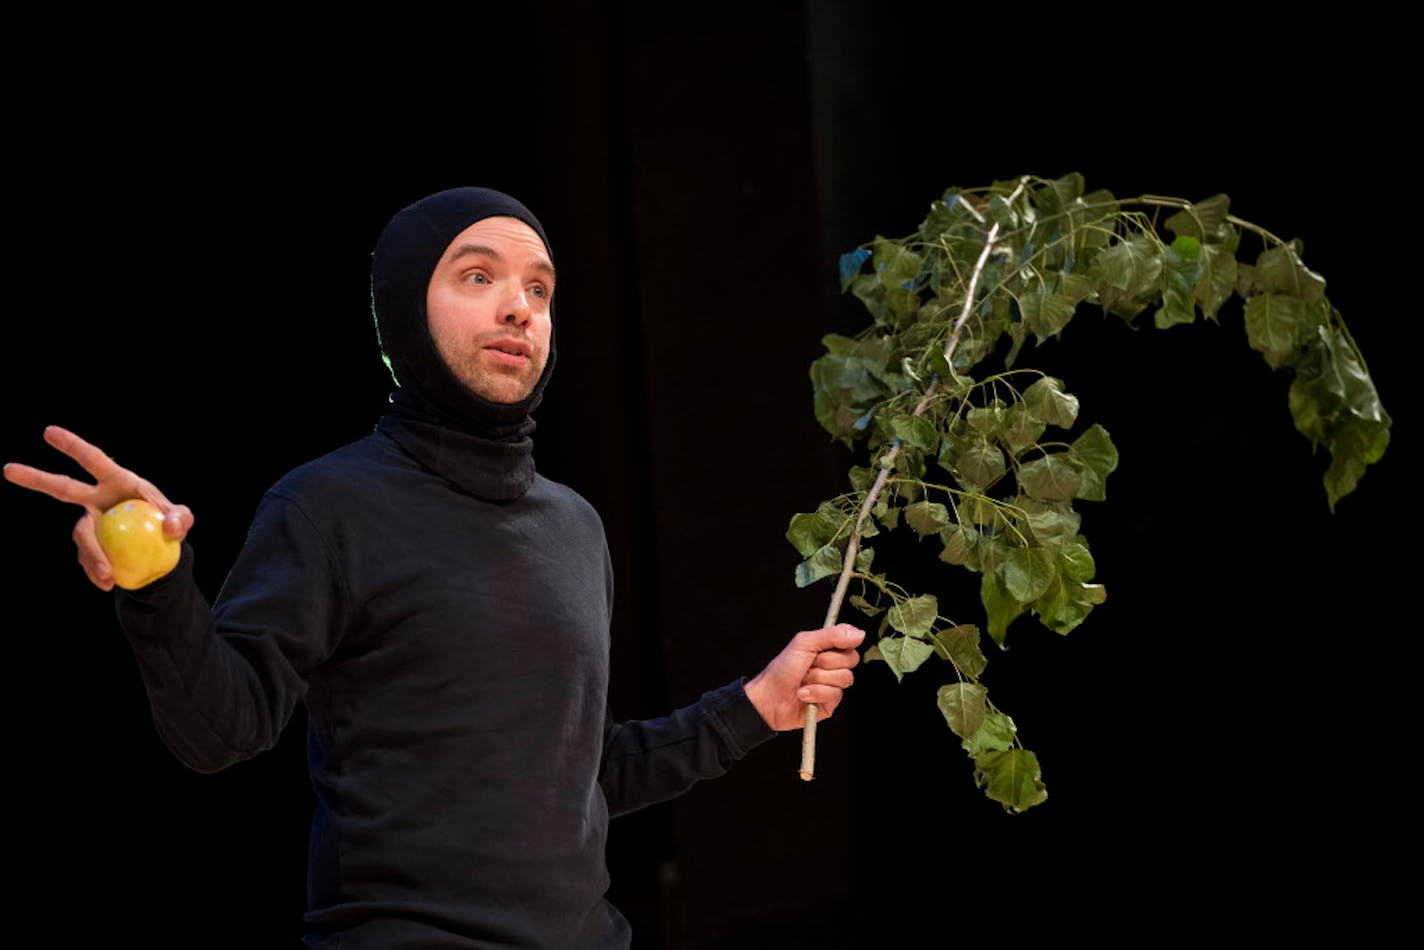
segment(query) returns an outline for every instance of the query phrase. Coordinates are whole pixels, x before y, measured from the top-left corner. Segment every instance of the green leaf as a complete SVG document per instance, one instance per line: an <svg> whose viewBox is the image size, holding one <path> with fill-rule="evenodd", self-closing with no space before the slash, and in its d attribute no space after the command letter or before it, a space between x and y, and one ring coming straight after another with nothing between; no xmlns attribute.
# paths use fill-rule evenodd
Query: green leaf
<svg viewBox="0 0 1424 950"><path fill-rule="evenodd" d="M798 588L804 588L820 579L840 572L844 556L842 551L834 545L824 545L797 566L794 579Z"/></svg>
<svg viewBox="0 0 1424 950"><path fill-rule="evenodd" d="M1159 329L1164 329L1173 325L1191 323L1196 320L1195 289L1200 276L1200 268L1197 262L1200 255L1200 243L1194 238L1182 237L1162 251L1162 305L1154 312L1154 325ZM1178 247L1179 242L1185 245L1191 255L1184 254Z"/></svg>
<svg viewBox="0 0 1424 950"><path fill-rule="evenodd" d="M981 685L974 683L956 683L941 686L937 692L937 704L951 730L963 739L968 738L978 731L985 719L987 690Z"/></svg>
<svg viewBox="0 0 1424 950"><path fill-rule="evenodd" d="M889 609L888 614L889 625L898 631L911 637L928 637L938 617L938 603L935 595L926 594L904 600Z"/></svg>
<svg viewBox="0 0 1424 950"><path fill-rule="evenodd" d="M875 274L860 274L851 282L850 289L853 296L860 300L872 317L876 326L884 326L893 323L894 315L886 299L886 291Z"/></svg>
<svg viewBox="0 0 1424 950"><path fill-rule="evenodd" d="M1019 298L1024 324L1035 336L1036 342L1040 344L1058 335L1067 325L1076 311L1077 301L1051 288L1041 288L1024 293Z"/></svg>
<svg viewBox="0 0 1424 950"><path fill-rule="evenodd" d="M1333 400L1322 398L1324 388L1318 379L1310 379L1298 376L1292 382L1288 392L1288 404L1295 427L1313 444L1321 444L1326 440L1335 415L1331 410Z"/></svg>
<svg viewBox="0 0 1424 950"><path fill-rule="evenodd" d="M959 503L957 510L960 521L980 526L986 530L997 530L1006 520L1001 514L999 507L991 498L980 496L963 498Z"/></svg>
<svg viewBox="0 0 1424 950"><path fill-rule="evenodd" d="M981 577L980 597L987 614L989 635L1000 648L1004 648L1009 625L1025 612L1026 607L1007 593L995 572L987 567Z"/></svg>
<svg viewBox="0 0 1424 950"><path fill-rule="evenodd" d="M1001 577L1004 589L1017 602L1026 605L1036 600L1046 591L1057 576L1057 569L1054 557L1041 547L1029 548L1018 547L1011 550L1004 561L997 570Z"/></svg>
<svg viewBox="0 0 1424 950"><path fill-rule="evenodd" d="M1284 295L1306 303L1320 302L1324 297L1325 281L1323 277L1305 267L1299 256L1297 241L1281 246L1276 246L1262 252L1256 260L1254 280L1256 290L1270 294Z"/></svg>
<svg viewBox="0 0 1424 950"><path fill-rule="evenodd" d="M924 663L935 651L930 643L912 636L903 637L882 637L878 643L881 654L894 673L898 682L907 673L912 672Z"/></svg>
<svg viewBox="0 0 1424 950"><path fill-rule="evenodd" d="M1162 264L1159 246L1147 237L1139 235L1129 240L1121 241L1103 250L1094 258L1091 276L1102 284L1119 292L1118 296L1124 299L1135 298L1153 289L1158 281Z"/></svg>
<svg viewBox="0 0 1424 950"><path fill-rule="evenodd" d="M876 477L878 470L863 466L853 466L848 473L849 480L854 490L859 493L864 493L868 492Z"/></svg>
<svg viewBox="0 0 1424 950"><path fill-rule="evenodd" d="M979 441L965 447L952 461L952 470L967 487L982 490L994 484L1007 470L1007 463L1002 452L997 446L985 441Z"/></svg>
<svg viewBox="0 0 1424 950"><path fill-rule="evenodd" d="M909 477L910 481L903 483L913 485L924 478L926 474L925 454L919 448L903 442L897 460L896 468L904 473Z"/></svg>
<svg viewBox="0 0 1424 950"><path fill-rule="evenodd" d="M1073 235L1071 246L1078 251L1091 251L1106 246L1112 239L1111 219L1122 210L1112 192L1106 189L1097 189L1075 200L1069 214L1069 226Z"/></svg>
<svg viewBox="0 0 1424 950"><path fill-rule="evenodd" d="M869 547L864 547L857 552L854 564L854 571L860 574L869 575L874 556L874 549Z"/></svg>
<svg viewBox="0 0 1424 950"><path fill-rule="evenodd" d="M929 357L930 368L932 372L943 380L950 380L954 374L941 348L936 346L930 350Z"/></svg>
<svg viewBox="0 0 1424 950"><path fill-rule="evenodd" d="M902 326L907 322L907 318L916 317L921 306L921 300L917 291L908 287L888 287L883 291L885 301L890 311L897 319L892 321L896 327Z"/></svg>
<svg viewBox="0 0 1424 950"><path fill-rule="evenodd" d="M1198 238L1187 235L1181 235L1171 242L1170 249L1186 261L1194 262L1198 260L1201 254L1203 245Z"/></svg>
<svg viewBox="0 0 1424 950"><path fill-rule="evenodd" d="M920 498L922 491L921 487L917 482L901 480L896 482L893 487L893 492L896 497L906 501L914 501Z"/></svg>
<svg viewBox="0 0 1424 950"><path fill-rule="evenodd" d="M798 513L792 517L785 536L803 557L808 557L827 542L831 538L820 535L818 519L814 513Z"/></svg>
<svg viewBox="0 0 1424 950"><path fill-rule="evenodd" d="M925 452L933 453L938 450L939 432L930 421L921 416L914 416L906 414L896 414L889 419L887 427L892 436Z"/></svg>
<svg viewBox="0 0 1424 950"><path fill-rule="evenodd" d="M1023 464L1017 472L1018 485L1025 494L1044 501L1069 501L1078 496L1083 486L1084 468L1071 452L1055 452Z"/></svg>
<svg viewBox="0 0 1424 950"><path fill-rule="evenodd" d="M888 289L901 288L917 279L923 267L923 258L918 254L893 241L879 237L874 243L873 259L872 263L882 286Z"/></svg>
<svg viewBox="0 0 1424 950"><path fill-rule="evenodd" d="M942 503L920 501L905 506L904 511L905 522L916 534L922 537L940 532L950 521L948 510Z"/></svg>
<svg viewBox="0 0 1424 950"><path fill-rule="evenodd" d="M1079 400L1074 396L1063 391L1062 382L1056 378L1044 376L1023 391L1023 403L1031 417L1044 423L1067 428L1072 426L1076 420L1079 409Z"/></svg>
<svg viewBox="0 0 1424 950"><path fill-rule="evenodd" d="M834 348L813 362L810 368L816 418L827 431L849 443L857 434L856 423L869 407L880 401L889 392L880 379L887 359L884 340L876 339L855 342L854 353L836 352L844 347L845 338L832 335L829 339Z"/></svg>
<svg viewBox="0 0 1424 950"><path fill-rule="evenodd" d="M1019 216L1010 203L1001 195L995 194L990 196L985 212L991 222L999 224L1003 229L1011 230L1019 226Z"/></svg>
<svg viewBox="0 0 1424 950"><path fill-rule="evenodd" d="M977 756L987 752L1009 750L1013 745L1017 731L1014 721L1008 716L1000 712L988 712L984 718L979 729L972 735L962 741L961 746L972 756Z"/></svg>
<svg viewBox="0 0 1424 950"><path fill-rule="evenodd" d="M851 356L855 355L860 346L860 342L853 338L838 334L830 333L822 336L820 341L823 347L831 354L841 356Z"/></svg>
<svg viewBox="0 0 1424 950"><path fill-rule="evenodd" d="M1034 190L1030 196L1034 206L1049 214L1056 213L1069 206L1082 195L1085 184L1083 176L1076 172L1062 177Z"/></svg>
<svg viewBox="0 0 1424 950"><path fill-rule="evenodd" d="M1091 580L1095 573L1095 562L1085 542L1081 538L1073 543L1065 545L1058 550L1058 569L1062 575L1072 581L1083 582Z"/></svg>
<svg viewBox="0 0 1424 950"><path fill-rule="evenodd" d="M1262 354L1271 368L1279 368L1293 362L1300 324L1305 317L1306 310L1301 301L1285 295L1265 293L1255 295L1247 300L1244 311L1245 323L1249 345Z"/></svg>
<svg viewBox="0 0 1424 950"><path fill-rule="evenodd" d="M1016 403L1005 412L1004 423L999 432L1000 441L1016 456L1036 444L1046 429L1046 423L1037 420L1023 403Z"/></svg>
<svg viewBox="0 0 1424 950"><path fill-rule="evenodd" d="M1390 441L1388 424L1350 418L1334 431L1326 444L1333 458L1324 478L1329 505L1332 512L1339 500L1353 491L1366 468L1381 458Z"/></svg>
<svg viewBox="0 0 1424 950"><path fill-rule="evenodd" d="M1164 228L1176 235L1190 237L1200 242L1216 232L1221 225L1227 220L1230 202L1226 194L1218 194L1212 197L1190 205L1190 210L1181 210L1168 217L1163 224Z"/></svg>
<svg viewBox="0 0 1424 950"><path fill-rule="evenodd" d="M875 519L888 530L893 530L898 526L901 509L897 507L877 505L877 512L875 515Z"/></svg>
<svg viewBox="0 0 1424 950"><path fill-rule="evenodd" d="M968 525L954 524L941 531L940 536L944 547L938 558L947 563L977 569L978 559L974 550L979 537L978 531Z"/></svg>
<svg viewBox="0 0 1424 950"><path fill-rule="evenodd" d="M1082 583L1060 574L1042 597L1033 604L1033 611L1043 625L1054 632L1065 635L1081 624L1093 607L1105 601L1107 593L1102 585Z"/></svg>
<svg viewBox="0 0 1424 950"><path fill-rule="evenodd" d="M1375 387L1363 363L1349 340L1336 330L1317 324L1316 335L1329 357L1324 377L1327 389L1339 398L1349 412L1363 420L1374 422L1384 422L1388 420Z"/></svg>
<svg viewBox="0 0 1424 950"><path fill-rule="evenodd" d="M1072 443L1073 456L1080 466L1081 482L1075 497L1092 501L1102 501L1106 499L1106 479L1118 466L1119 456L1107 430L1096 422Z"/></svg>
<svg viewBox="0 0 1424 950"><path fill-rule="evenodd" d="M1324 477L1328 501L1332 511L1339 500L1353 491L1367 467L1382 457L1389 443L1392 421L1380 402L1373 383L1348 338L1334 328L1317 327L1315 344L1307 349L1289 391L1289 403L1295 427L1317 445L1323 445L1331 454L1331 464Z"/></svg>
<svg viewBox="0 0 1424 950"><path fill-rule="evenodd" d="M1006 408L1002 402L996 401L991 405L972 408L965 415L965 420L971 428L985 438L992 439L997 436L1004 422Z"/></svg>
<svg viewBox="0 0 1424 950"><path fill-rule="evenodd" d="M867 616L872 617L877 616L884 609L871 603L865 598L859 594L855 594L848 598L850 604L855 607Z"/></svg>
<svg viewBox="0 0 1424 950"><path fill-rule="evenodd" d="M1039 545L1046 547L1059 547L1071 541L1078 533L1081 523L1081 517L1067 502L1047 502L1020 495L1013 503L1025 513L1033 540Z"/></svg>
<svg viewBox="0 0 1424 950"><path fill-rule="evenodd" d="M989 798L1002 804L1007 811L1017 814L1047 799L1046 788L1042 780L1039 764L1034 753L1021 749L1010 749L1003 751L991 751L974 756L977 782Z"/></svg>
<svg viewBox="0 0 1424 950"><path fill-rule="evenodd" d="M800 513L792 517L785 536L803 557L810 557L820 548L835 539L847 525L850 518L831 502L823 502L814 513Z"/></svg>
<svg viewBox="0 0 1424 950"><path fill-rule="evenodd" d="M1231 295L1236 285L1238 263L1233 251L1217 245L1203 245L1198 263L1199 275L1193 290L1194 299L1204 315L1212 318Z"/></svg>
<svg viewBox="0 0 1424 950"><path fill-rule="evenodd" d="M1058 274L1058 294L1071 301L1076 305L1090 298L1095 290L1095 283L1086 275L1068 272Z"/></svg>
<svg viewBox="0 0 1424 950"><path fill-rule="evenodd" d="M934 241L969 217L957 195L947 193L943 198L932 203L929 213L918 229L929 241Z"/></svg>
<svg viewBox="0 0 1424 950"><path fill-rule="evenodd" d="M965 676L977 679L987 666L987 660L980 646L981 635L978 626L971 624L963 624L933 633L934 645L942 657L950 661Z"/></svg>

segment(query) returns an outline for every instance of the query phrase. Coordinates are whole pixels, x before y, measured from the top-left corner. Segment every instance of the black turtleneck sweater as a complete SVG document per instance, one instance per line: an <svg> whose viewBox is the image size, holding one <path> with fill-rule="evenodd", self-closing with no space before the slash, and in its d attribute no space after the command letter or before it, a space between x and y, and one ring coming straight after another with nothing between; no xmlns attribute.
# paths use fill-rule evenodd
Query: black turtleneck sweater
<svg viewBox="0 0 1424 950"><path fill-rule="evenodd" d="M606 712L613 578L601 520L573 490L535 474L526 489L497 500L500 472L487 470L489 454L451 432L387 415L372 434L290 472L263 497L245 544L211 609L193 582L190 547L175 571L145 589L117 594L120 621L135 651L159 734L180 761L201 772L218 770L272 747L299 701L307 706L310 773L317 798L311 836L306 944L332 948L623 948L631 943L627 923L603 897L609 884L604 853L609 818L669 798L714 775L773 734L734 681L663 719L614 723Z"/></svg>

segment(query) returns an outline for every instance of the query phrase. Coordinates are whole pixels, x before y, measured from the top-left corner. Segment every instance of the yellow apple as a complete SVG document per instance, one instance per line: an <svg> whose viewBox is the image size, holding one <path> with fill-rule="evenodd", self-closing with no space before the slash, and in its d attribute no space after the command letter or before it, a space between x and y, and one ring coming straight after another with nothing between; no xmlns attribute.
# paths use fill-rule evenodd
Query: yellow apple
<svg viewBox="0 0 1424 950"><path fill-rule="evenodd" d="M162 512L149 502L139 499L130 499L117 504L101 514L96 523L97 538L111 566L115 583L122 588L130 590L145 586L170 572L178 563L181 552L180 542L164 536Z"/></svg>

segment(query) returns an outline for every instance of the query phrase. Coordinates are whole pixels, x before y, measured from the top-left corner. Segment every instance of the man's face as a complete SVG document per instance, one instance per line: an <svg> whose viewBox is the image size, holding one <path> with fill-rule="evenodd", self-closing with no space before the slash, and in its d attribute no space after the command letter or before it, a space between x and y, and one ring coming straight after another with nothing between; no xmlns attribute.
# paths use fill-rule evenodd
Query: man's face
<svg viewBox="0 0 1424 950"><path fill-rule="evenodd" d="M551 335L551 305L554 289L554 269L539 234L518 218L499 216L479 220L454 237L434 271L427 289L428 327L440 356L464 385L478 395L497 403L516 403L530 394L546 366Z"/></svg>

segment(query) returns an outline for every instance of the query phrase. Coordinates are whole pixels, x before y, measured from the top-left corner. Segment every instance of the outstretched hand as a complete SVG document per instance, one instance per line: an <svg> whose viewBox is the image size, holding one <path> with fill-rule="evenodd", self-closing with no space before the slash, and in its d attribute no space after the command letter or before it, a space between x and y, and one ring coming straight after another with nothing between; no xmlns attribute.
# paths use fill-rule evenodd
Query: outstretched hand
<svg viewBox="0 0 1424 950"><path fill-rule="evenodd" d="M99 544L95 530L96 518L118 502L136 498L146 500L164 513L164 535L175 540L182 540L191 528L195 518L187 506L173 504L150 482L118 464L100 449L72 432L59 426L48 426L44 431L44 441L71 458L96 480L93 484L19 463L6 463L2 469L5 479L19 486L40 492L58 500L81 506L84 510L72 533L78 552L79 562L90 582L104 590L111 590L114 584L112 569Z"/></svg>
<svg viewBox="0 0 1424 950"><path fill-rule="evenodd" d="M861 659L855 647L864 640L864 631L845 622L825 628L798 633L778 655L744 687L747 695L769 726L778 731L803 728L806 721L805 707L808 703L817 705L817 719L826 719L832 714L853 681L852 669Z"/></svg>

